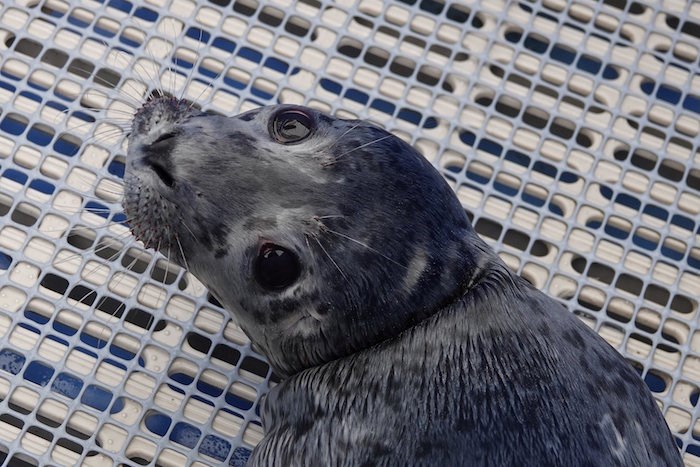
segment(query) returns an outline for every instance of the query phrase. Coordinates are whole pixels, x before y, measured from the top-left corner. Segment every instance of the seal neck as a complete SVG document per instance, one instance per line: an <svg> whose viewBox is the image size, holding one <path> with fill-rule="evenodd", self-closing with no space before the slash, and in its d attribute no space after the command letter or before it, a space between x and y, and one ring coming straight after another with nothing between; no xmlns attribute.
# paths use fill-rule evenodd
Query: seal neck
<svg viewBox="0 0 700 467"><path fill-rule="evenodd" d="M433 250L433 254L426 257L423 271L415 282L402 280L412 271L404 272L403 278L394 269L395 279L387 288L388 278L369 285L373 293L384 298L373 307L346 310L340 319L324 322L322 327L308 339L282 339L267 343L268 347L276 346L275 351L266 353L276 373L282 377L287 377L305 369L324 365L397 338L407 330L419 324L458 302L481 282L500 261L495 254L476 234L470 226L463 230L452 232L453 241L441 243L440 247Z"/></svg>

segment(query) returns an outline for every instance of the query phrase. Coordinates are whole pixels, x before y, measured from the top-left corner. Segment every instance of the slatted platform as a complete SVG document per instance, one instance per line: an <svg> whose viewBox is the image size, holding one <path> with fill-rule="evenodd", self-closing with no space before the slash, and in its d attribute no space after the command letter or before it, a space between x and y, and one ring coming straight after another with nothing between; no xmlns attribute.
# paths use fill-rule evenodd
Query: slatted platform
<svg viewBox="0 0 700 467"><path fill-rule="evenodd" d="M700 375L700 342L697 320L700 289L700 75L700 3L611 0L442 2L433 0L375 1L207 1L173 0L133 1L0 0L0 458L8 466L241 465L262 434L257 409L260 398L275 381L265 361L251 350L248 339L195 278L152 251L144 251L129 235L120 206L129 116L155 88L196 101L203 109L227 115L277 102L306 104L340 116L370 118L418 147L450 180L478 230L513 269L560 301L599 332L634 364L654 393L690 465L700 465L700 428L697 421Z"/></svg>

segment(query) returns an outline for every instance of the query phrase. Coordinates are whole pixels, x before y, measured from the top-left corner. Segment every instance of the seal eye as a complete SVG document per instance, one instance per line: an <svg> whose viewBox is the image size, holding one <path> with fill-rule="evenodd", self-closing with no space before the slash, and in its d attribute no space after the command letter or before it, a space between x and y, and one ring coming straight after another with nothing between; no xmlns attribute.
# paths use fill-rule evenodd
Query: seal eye
<svg viewBox="0 0 700 467"><path fill-rule="evenodd" d="M278 142L284 144L289 144L296 143L303 140L311 134L313 127L313 120L309 115L299 110L284 110L275 115L271 122L269 129L272 138Z"/></svg>
<svg viewBox="0 0 700 467"><path fill-rule="evenodd" d="M254 273L256 281L265 289L276 290L286 288L295 282L301 274L301 266L297 256L289 250L283 247L271 243L267 243L262 245L254 264Z"/></svg>

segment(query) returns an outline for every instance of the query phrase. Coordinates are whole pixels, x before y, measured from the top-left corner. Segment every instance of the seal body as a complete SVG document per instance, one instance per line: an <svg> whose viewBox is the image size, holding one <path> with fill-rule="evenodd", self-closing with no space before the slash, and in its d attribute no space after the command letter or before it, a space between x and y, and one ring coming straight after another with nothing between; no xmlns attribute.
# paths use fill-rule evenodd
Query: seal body
<svg viewBox="0 0 700 467"><path fill-rule="evenodd" d="M124 206L136 236L192 271L233 315L255 345L265 354L283 381L269 392L262 413L265 436L252 455L249 465L682 465L678 450L657 405L638 375L618 353L561 306L510 272L473 230L460 203L437 171L407 143L365 122L339 120L303 107L283 106L266 107L231 118L201 114L175 100L161 99L147 103L135 116L129 141Z"/></svg>

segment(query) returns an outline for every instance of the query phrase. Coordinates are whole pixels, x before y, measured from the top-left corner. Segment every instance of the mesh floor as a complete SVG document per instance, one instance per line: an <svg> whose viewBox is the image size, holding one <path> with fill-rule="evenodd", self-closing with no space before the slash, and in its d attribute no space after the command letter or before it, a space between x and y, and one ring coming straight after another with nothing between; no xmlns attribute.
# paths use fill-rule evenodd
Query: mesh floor
<svg viewBox="0 0 700 467"><path fill-rule="evenodd" d="M514 270L570 308L631 361L654 393L690 465L700 465L700 425L697 420L700 377L700 337L697 320L700 285L700 158L698 147L700 128L700 3L562 0L447 3L433 0L377 1L146 0L142 1L0 0L0 429L0 455L3 465L148 465L171 466L240 465L261 436L257 402L275 380L263 358L251 350L248 339L195 278L130 239L120 207L128 117L155 88L194 100L204 109L227 115L277 102L305 104L342 116L372 119L418 147L450 180L479 232Z"/></svg>

